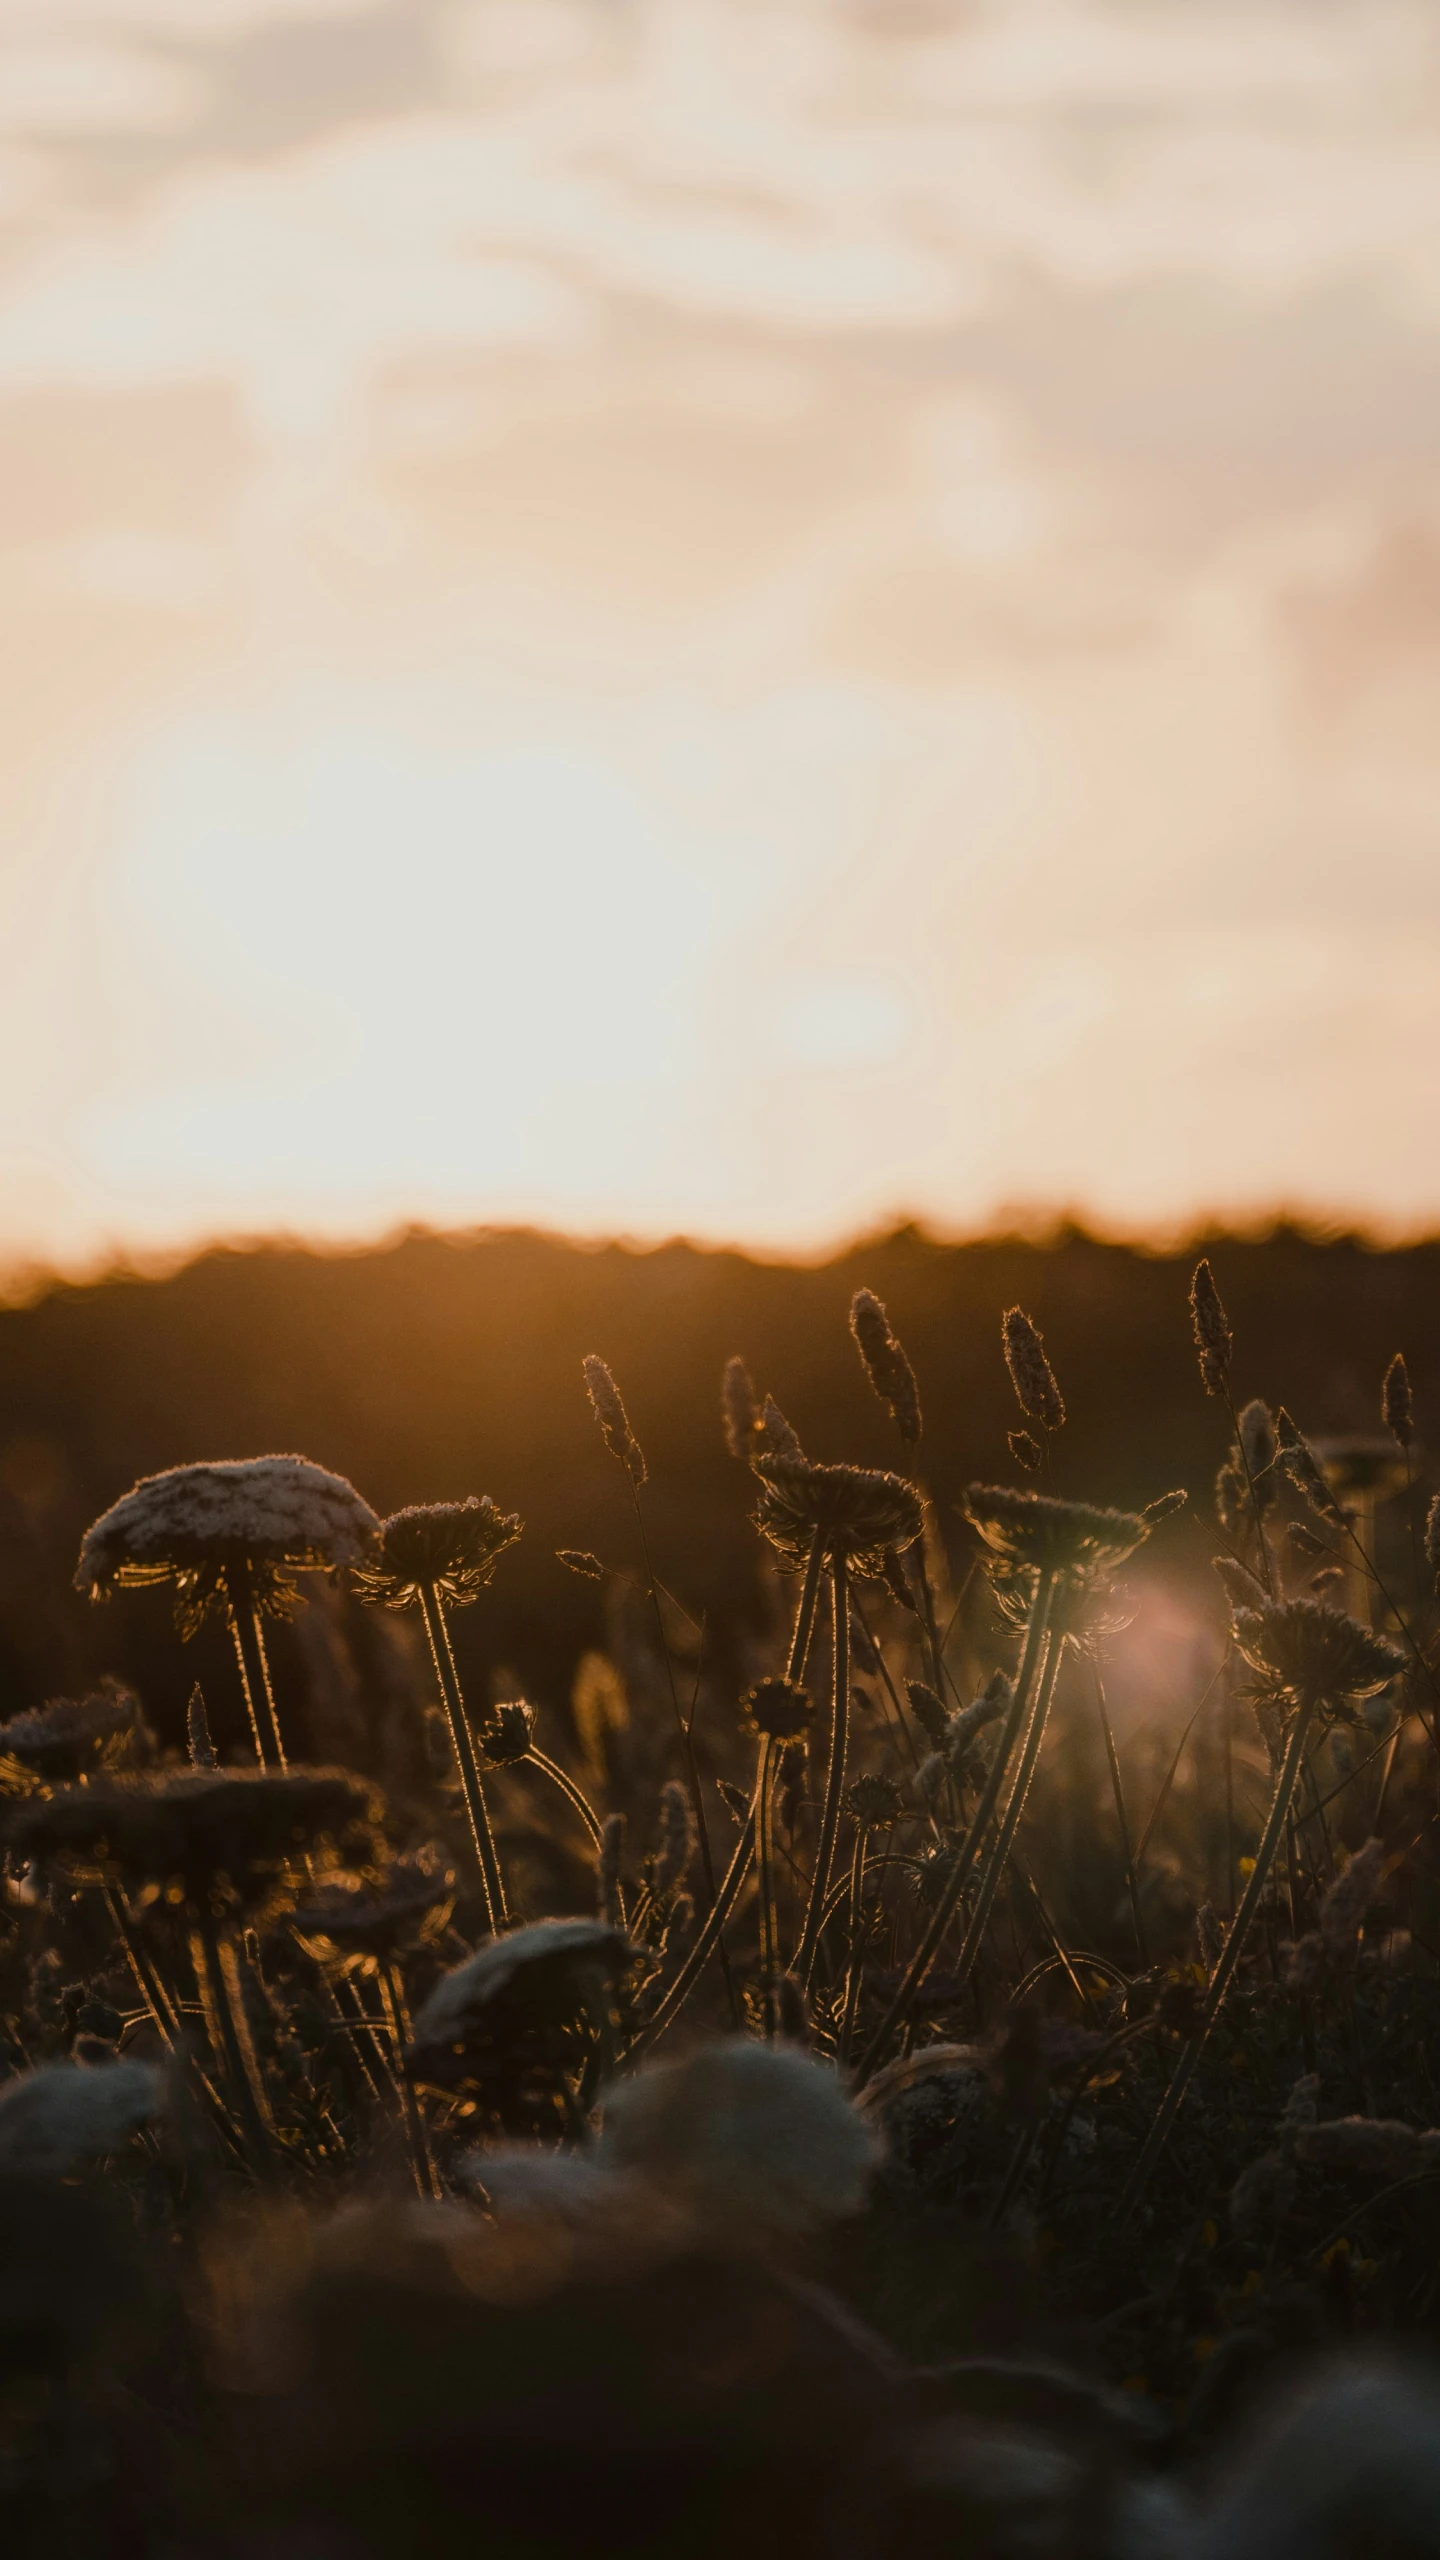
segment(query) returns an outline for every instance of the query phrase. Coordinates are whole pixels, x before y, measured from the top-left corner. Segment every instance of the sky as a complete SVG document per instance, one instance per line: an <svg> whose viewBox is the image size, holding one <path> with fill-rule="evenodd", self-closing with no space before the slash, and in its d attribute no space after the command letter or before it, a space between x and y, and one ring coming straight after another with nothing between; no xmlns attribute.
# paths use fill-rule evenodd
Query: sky
<svg viewBox="0 0 1440 2560"><path fill-rule="evenodd" d="M804 1251L904 1215L952 1233L1065 1211L1125 1233L1288 1211L1408 1232L1440 1217L1440 13L1418 0L0 0L0 1268L170 1253L217 1233L366 1238L411 1218L709 1238Z"/></svg>

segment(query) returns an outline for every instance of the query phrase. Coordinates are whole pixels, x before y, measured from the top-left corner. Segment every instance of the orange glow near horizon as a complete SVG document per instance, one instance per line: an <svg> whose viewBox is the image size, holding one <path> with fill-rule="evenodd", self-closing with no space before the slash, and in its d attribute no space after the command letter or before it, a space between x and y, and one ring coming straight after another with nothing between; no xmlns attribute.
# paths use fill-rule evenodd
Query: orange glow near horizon
<svg viewBox="0 0 1440 2560"><path fill-rule="evenodd" d="M1422 0L1216 0L388 0L5 0L0 9L0 820L0 1267L172 1252L216 1233L362 1238L411 1219L698 1237L805 1251L892 1216L970 1230L1023 1205L1137 1233L1284 1208L1397 1233L1440 1222L1440 722L1440 33Z"/></svg>

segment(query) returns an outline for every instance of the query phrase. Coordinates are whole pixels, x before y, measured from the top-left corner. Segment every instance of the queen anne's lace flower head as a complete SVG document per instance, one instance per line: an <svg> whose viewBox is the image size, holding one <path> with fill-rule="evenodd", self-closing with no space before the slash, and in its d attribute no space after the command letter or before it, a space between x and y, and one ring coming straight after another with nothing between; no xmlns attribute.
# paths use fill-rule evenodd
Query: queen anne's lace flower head
<svg viewBox="0 0 1440 2560"><path fill-rule="evenodd" d="M1002 1570L1047 1573L1083 1590L1103 1580L1147 1539L1151 1524L1141 1515L1061 1499L1018 1488L972 1484L965 1494L965 1512Z"/></svg>
<svg viewBox="0 0 1440 2560"><path fill-rule="evenodd" d="M373 1863L378 1849L379 1803L371 1786L349 1771L317 1769L287 1771L173 1771L154 1778L70 1787L18 1802L0 1817L0 1840L16 1855L68 1877L118 1879L128 1886L176 1885L187 1902L249 1917L287 1895L295 1862L327 1845L355 1869Z"/></svg>
<svg viewBox="0 0 1440 2560"><path fill-rule="evenodd" d="M340 1963L348 1970L366 1970L440 1937L447 1926L455 1901L455 1877L438 1853L422 1854L396 1859L378 1890L355 1878L335 1882L290 1916L290 1926L310 1951Z"/></svg>
<svg viewBox="0 0 1440 2560"><path fill-rule="evenodd" d="M58 2060L20 2074L0 2089L0 2170L36 2171L63 2177L111 2156L164 2111L166 2083L159 2070L138 2061L115 2060L96 2067Z"/></svg>
<svg viewBox="0 0 1440 2560"><path fill-rule="evenodd" d="M1232 1622L1237 1647L1272 1693L1278 1691L1291 1700L1319 1701L1341 1711L1384 1688L1404 1667L1404 1654L1352 1617L1309 1598L1235 1608Z"/></svg>
<svg viewBox="0 0 1440 2560"><path fill-rule="evenodd" d="M630 1957L629 1942L621 1931L600 1921L547 1919L486 1942L473 1956L441 1977L415 2016L413 2053L429 2060L461 2045L490 2043L518 2031L566 2021L600 1989L611 1988Z"/></svg>
<svg viewBox="0 0 1440 2560"><path fill-rule="evenodd" d="M804 1566L817 1532L826 1563L847 1562L855 1572L872 1577L884 1573L886 1551L904 1551L922 1534L923 1514L919 1494L909 1481L891 1472L817 1463L802 1459L776 1457L757 1460L755 1472L762 1485L756 1523L788 1563Z"/></svg>
<svg viewBox="0 0 1440 2560"><path fill-rule="evenodd" d="M489 1497L470 1497L463 1502L410 1506L392 1515L380 1525L376 1543L353 1576L360 1597L398 1611L417 1605L423 1590L432 1589L442 1601L456 1607L472 1603L492 1578L499 1556L521 1537L523 1525L517 1515L503 1514Z"/></svg>
<svg viewBox="0 0 1440 2560"><path fill-rule="evenodd" d="M154 1749L135 1694L110 1678L82 1699L56 1698L0 1723L0 1790L23 1793L28 1786L76 1778L100 1764L139 1748L142 1752Z"/></svg>
<svg viewBox="0 0 1440 2560"><path fill-rule="evenodd" d="M637 2173L689 2212L704 2228L762 2239L767 2232L803 2232L858 2210L881 2148L874 2126L849 2103L833 2071L796 2049L732 2039L704 2047L680 2061L651 2067L617 2089L607 2102L602 2158L617 2168Z"/></svg>
<svg viewBox="0 0 1440 2560"><path fill-rule="evenodd" d="M92 1599L104 1599L117 1587L174 1581L181 1628L189 1634L221 1599L227 1568L247 1568L253 1598L271 1614L287 1614L294 1595L289 1576L298 1570L328 1569L355 1562L378 1530L375 1514L345 1479L295 1455L190 1464L142 1479L93 1523L82 1541L75 1586Z"/></svg>

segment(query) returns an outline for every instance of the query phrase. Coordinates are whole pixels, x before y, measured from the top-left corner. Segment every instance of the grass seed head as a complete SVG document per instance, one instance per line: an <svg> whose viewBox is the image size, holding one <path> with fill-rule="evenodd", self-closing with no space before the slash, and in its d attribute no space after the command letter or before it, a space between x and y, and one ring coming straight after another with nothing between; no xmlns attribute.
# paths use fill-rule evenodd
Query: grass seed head
<svg viewBox="0 0 1440 2560"><path fill-rule="evenodd" d="M654 1856L653 1889L657 1897L676 1891L687 1877L698 1844L693 1809L688 1789L682 1780L670 1779L662 1787L660 1802L659 1842Z"/></svg>
<svg viewBox="0 0 1440 2560"><path fill-rule="evenodd" d="M873 1390L893 1418L906 1448L917 1447L922 1436L923 1422L917 1380L907 1355L891 1327L884 1304L872 1291L862 1288L853 1295L850 1311L851 1330Z"/></svg>
<svg viewBox="0 0 1440 2560"><path fill-rule="evenodd" d="M722 1376L721 1407L725 1441L731 1457L747 1462L754 1452L763 1421L749 1372L742 1356L733 1355L727 1362Z"/></svg>
<svg viewBox="0 0 1440 2560"><path fill-rule="evenodd" d="M1066 1421L1066 1408L1039 1332L1029 1315L1017 1305L1005 1312L1001 1321L1005 1360L1021 1410L1029 1419L1038 1421L1048 1433L1061 1429Z"/></svg>
<svg viewBox="0 0 1440 2560"><path fill-rule="evenodd" d="M582 1366L585 1383L593 1411L607 1449L625 1468L637 1491L647 1481L647 1469L643 1454L633 1432L619 1388L609 1367L598 1354L585 1355Z"/></svg>
<svg viewBox="0 0 1440 2560"><path fill-rule="evenodd" d="M1382 1420L1402 1449L1408 1451L1413 1438L1414 1417L1413 1400L1407 1366L1403 1354L1396 1352L1385 1373L1382 1389Z"/></svg>
<svg viewBox="0 0 1440 2560"><path fill-rule="evenodd" d="M1190 1306L1202 1380L1207 1396L1223 1396L1227 1393L1233 1350L1233 1338L1208 1259L1199 1260L1191 1283Z"/></svg>

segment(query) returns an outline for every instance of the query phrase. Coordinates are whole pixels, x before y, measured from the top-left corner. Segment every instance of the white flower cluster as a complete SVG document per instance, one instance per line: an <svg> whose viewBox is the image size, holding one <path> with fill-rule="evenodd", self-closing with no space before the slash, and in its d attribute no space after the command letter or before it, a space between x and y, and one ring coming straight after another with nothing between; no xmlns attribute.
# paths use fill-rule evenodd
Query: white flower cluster
<svg viewBox="0 0 1440 2560"><path fill-rule="evenodd" d="M92 1524L82 1544L76 1586L95 1598L119 1583L155 1580L218 1555L235 1555L298 1566L325 1567L355 1562L375 1535L379 1525L373 1512L346 1480L296 1455L273 1455L253 1459L185 1465L143 1479Z"/></svg>
<svg viewBox="0 0 1440 2560"><path fill-rule="evenodd" d="M161 2072L138 2061L117 2060L92 2067L69 2061L48 2062L20 2075L0 2089L0 2167L64 2175L107 2158L163 2111L167 2089Z"/></svg>

